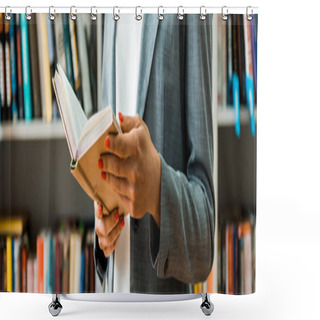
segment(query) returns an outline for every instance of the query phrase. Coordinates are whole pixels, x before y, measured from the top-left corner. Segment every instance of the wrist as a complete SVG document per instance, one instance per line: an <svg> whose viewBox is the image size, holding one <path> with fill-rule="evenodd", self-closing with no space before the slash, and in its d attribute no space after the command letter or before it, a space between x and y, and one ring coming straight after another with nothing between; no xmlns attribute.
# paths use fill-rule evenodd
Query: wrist
<svg viewBox="0 0 320 320"><path fill-rule="evenodd" d="M155 169L156 167L154 178L154 187L153 189L154 191L150 208L150 212L158 226L159 228L160 226L160 195L161 175L161 160L159 155L157 151L155 149Z"/></svg>

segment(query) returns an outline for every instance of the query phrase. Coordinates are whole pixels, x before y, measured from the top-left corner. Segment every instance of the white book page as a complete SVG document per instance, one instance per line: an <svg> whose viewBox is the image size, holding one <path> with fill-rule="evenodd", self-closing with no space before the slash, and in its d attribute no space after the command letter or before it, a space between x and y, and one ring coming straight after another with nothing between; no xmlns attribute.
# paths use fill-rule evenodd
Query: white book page
<svg viewBox="0 0 320 320"><path fill-rule="evenodd" d="M77 160L77 149L81 134L81 133L87 122L87 119L83 110L68 80L63 70L59 64L57 64L57 69L58 73L56 72L54 77L54 81L56 86L56 90L58 97L58 103L64 126L66 134L71 155L73 160Z"/></svg>

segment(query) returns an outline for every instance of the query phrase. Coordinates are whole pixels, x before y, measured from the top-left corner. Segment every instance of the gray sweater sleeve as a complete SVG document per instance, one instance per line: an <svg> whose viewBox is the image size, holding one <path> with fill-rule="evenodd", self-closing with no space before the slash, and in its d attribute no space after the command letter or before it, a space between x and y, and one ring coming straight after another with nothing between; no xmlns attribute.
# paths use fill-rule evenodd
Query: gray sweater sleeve
<svg viewBox="0 0 320 320"><path fill-rule="evenodd" d="M178 171L169 166L161 155L160 230L155 230L154 225L150 230L150 244L151 260L159 278L166 278L173 277L185 283L195 283L206 280L212 267L214 251L214 203L213 180L213 140L211 94L212 90L211 71L212 54L211 49L211 23L202 24L197 15L187 17L185 46L185 91L186 135L188 147L188 158L186 172Z"/></svg>

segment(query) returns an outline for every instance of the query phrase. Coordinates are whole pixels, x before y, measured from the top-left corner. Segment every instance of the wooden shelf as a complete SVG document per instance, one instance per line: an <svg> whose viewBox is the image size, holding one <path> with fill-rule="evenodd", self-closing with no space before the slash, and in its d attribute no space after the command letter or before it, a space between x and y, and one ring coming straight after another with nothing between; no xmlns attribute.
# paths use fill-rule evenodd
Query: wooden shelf
<svg viewBox="0 0 320 320"><path fill-rule="evenodd" d="M226 107L220 107L219 105L218 110L218 126L233 126L235 122L235 115L234 108L230 106ZM249 112L247 107L242 107L241 105L240 110L240 121L241 125L244 125L249 124ZM257 109L255 109L255 122L257 118Z"/></svg>
<svg viewBox="0 0 320 320"><path fill-rule="evenodd" d="M29 122L21 121L13 123L2 123L0 126L0 140L4 141L7 140L41 140L60 139L64 139L65 137L63 126L61 120L59 120L48 123L40 119L36 119Z"/></svg>

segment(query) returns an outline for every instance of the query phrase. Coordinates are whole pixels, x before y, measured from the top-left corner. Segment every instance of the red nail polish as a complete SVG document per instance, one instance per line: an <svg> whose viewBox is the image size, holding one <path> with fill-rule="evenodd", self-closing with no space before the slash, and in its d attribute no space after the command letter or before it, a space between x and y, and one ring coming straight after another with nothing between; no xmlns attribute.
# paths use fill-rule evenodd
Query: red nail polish
<svg viewBox="0 0 320 320"><path fill-rule="evenodd" d="M103 161L100 157L98 160L98 168L101 169L103 168Z"/></svg>
<svg viewBox="0 0 320 320"><path fill-rule="evenodd" d="M105 140L105 146L108 150L110 147L110 141L108 135Z"/></svg>
<svg viewBox="0 0 320 320"><path fill-rule="evenodd" d="M119 214L118 209L115 214L115 222L118 222L119 218Z"/></svg>
<svg viewBox="0 0 320 320"><path fill-rule="evenodd" d="M124 216L122 215L120 219L120 228L122 229L123 228L125 223Z"/></svg>
<svg viewBox="0 0 320 320"><path fill-rule="evenodd" d="M99 209L98 213L99 211L99 216L102 217L103 211L102 205L99 205Z"/></svg>
<svg viewBox="0 0 320 320"><path fill-rule="evenodd" d="M101 174L101 178L104 180L106 180L106 172L102 171Z"/></svg>
<svg viewBox="0 0 320 320"><path fill-rule="evenodd" d="M119 119L120 123L122 123L124 119L123 120L123 116L121 112L119 112L118 115L119 115Z"/></svg>

